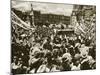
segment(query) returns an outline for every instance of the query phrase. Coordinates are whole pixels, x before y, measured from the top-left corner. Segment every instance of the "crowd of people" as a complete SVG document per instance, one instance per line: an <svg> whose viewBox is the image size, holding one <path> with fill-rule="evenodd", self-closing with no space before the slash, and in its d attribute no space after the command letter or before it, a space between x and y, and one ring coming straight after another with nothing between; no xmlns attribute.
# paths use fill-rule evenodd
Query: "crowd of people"
<svg viewBox="0 0 100 75"><path fill-rule="evenodd" d="M14 38L19 35L14 33L12 33L12 35L14 34L13 39L12 46L12 63L11 65L12 69L12 73L17 74L25 74L30 73L28 74L37 73L53 72L60 71L71 71L82 70L86 70L95 69L96 67L96 54L95 56L96 51L96 47L95 43L92 42L91 39L87 39L81 36L77 35L67 36L66 34L59 34L53 33L51 36L51 34L48 36L43 36L37 33L32 33L31 37L26 35L22 35L15 39L15 40L19 40L17 39L21 40L16 42L15 43ZM70 35L70 33L68 34Z"/></svg>

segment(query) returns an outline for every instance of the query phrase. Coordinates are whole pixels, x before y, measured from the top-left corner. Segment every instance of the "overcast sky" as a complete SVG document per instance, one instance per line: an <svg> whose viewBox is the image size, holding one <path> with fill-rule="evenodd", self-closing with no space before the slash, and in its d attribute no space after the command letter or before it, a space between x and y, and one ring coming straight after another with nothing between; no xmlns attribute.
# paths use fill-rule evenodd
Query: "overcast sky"
<svg viewBox="0 0 100 75"><path fill-rule="evenodd" d="M12 7L22 11L28 11L32 8L30 8L32 3L33 7L33 10L38 10L42 12L40 13L45 13L58 14L68 16L72 15L71 14L73 9L73 5L63 4L51 3L37 2L32 2L18 1L12 1Z"/></svg>

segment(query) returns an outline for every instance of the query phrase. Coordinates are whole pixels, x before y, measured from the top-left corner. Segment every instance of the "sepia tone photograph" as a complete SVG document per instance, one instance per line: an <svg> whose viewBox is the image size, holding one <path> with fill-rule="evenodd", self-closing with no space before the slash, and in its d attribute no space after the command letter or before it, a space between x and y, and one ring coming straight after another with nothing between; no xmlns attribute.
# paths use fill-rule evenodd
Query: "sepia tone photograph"
<svg viewBox="0 0 100 75"><path fill-rule="evenodd" d="M71 71L90 70L95 70L96 68L96 6L94 5L81 5L62 3L43 2L31 1L13 1L15 0L11 1L11 74L15 75L18 74L30 74L41 73L60 72Z"/></svg>

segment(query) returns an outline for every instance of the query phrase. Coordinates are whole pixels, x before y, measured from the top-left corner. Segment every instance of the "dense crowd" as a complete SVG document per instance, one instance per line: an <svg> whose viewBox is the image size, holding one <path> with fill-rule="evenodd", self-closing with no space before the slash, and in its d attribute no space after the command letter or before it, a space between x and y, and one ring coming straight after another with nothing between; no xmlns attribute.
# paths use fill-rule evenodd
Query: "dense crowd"
<svg viewBox="0 0 100 75"><path fill-rule="evenodd" d="M87 38L87 39L82 37L78 35L74 35L74 33L72 36L68 36L65 34L60 35L53 33L53 35L45 36L43 36L37 33L33 33L31 37L23 35L25 37L18 37L20 41L18 42L12 42L12 63L11 65L12 69L12 73L16 74L37 73L53 72L60 71L69 71L80 70L84 70L95 69L96 67L96 56L95 58L96 48L95 43L92 42L91 39ZM41 29L40 33L42 31ZM18 34L14 35L17 36L17 35ZM14 37L13 38L14 40Z"/></svg>

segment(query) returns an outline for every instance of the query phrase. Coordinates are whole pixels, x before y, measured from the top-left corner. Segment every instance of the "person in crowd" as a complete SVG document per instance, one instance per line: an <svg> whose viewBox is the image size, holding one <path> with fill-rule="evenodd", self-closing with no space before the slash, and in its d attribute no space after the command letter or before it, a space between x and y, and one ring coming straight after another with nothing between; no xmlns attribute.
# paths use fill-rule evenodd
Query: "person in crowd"
<svg viewBox="0 0 100 75"><path fill-rule="evenodd" d="M48 37L47 40L43 46L44 49L48 49L48 50L52 51L51 39L52 38Z"/></svg>
<svg viewBox="0 0 100 75"><path fill-rule="evenodd" d="M71 66L72 62L71 64L72 58L70 54L71 53L65 53L64 55L63 53L62 60L62 67L61 71L71 71Z"/></svg>

